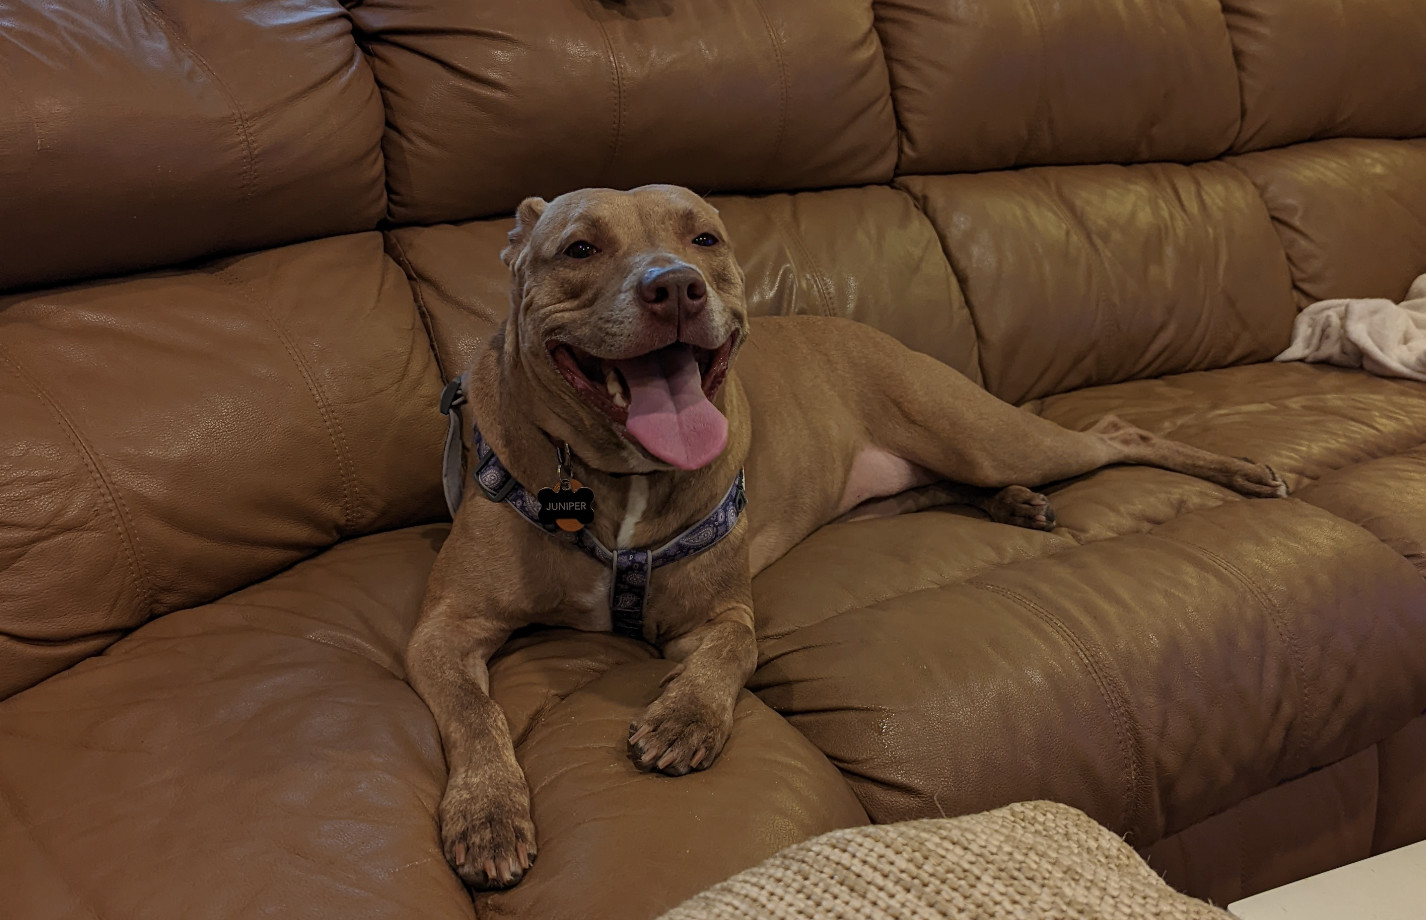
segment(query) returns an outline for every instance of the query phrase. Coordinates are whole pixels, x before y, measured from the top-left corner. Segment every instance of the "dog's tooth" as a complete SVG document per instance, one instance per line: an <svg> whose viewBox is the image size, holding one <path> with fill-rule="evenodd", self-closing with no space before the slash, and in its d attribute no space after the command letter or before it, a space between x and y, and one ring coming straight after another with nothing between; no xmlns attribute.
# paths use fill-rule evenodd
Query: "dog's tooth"
<svg viewBox="0 0 1426 920"><path fill-rule="evenodd" d="M606 369L606 388L616 406L620 408L626 408L628 404L623 391L623 387L620 382L618 375L614 368L611 367Z"/></svg>

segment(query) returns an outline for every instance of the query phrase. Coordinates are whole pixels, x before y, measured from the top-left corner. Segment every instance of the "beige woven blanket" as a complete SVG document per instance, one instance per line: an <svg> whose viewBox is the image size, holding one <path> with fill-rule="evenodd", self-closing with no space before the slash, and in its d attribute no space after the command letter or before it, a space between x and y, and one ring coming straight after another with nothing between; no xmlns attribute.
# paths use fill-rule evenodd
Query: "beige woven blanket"
<svg viewBox="0 0 1426 920"><path fill-rule="evenodd" d="M1052 920L1232 920L1228 913L1174 891L1120 838L1074 808L1050 802L1027 802L961 818L923 820L835 831L794 846L692 898L663 916L662 920L937 920L944 918Z"/></svg>

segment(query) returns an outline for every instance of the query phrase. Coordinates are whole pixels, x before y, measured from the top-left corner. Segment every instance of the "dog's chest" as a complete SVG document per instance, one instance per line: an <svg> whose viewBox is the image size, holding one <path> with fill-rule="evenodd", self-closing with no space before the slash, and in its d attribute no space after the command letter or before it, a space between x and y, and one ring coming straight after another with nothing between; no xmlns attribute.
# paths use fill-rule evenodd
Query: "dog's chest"
<svg viewBox="0 0 1426 920"><path fill-rule="evenodd" d="M570 574L575 576L566 582L561 615L563 621L557 624L588 631L610 631L612 627L612 614L610 606L612 570L601 567L596 569L586 564L578 564ZM648 504L648 490L646 482L640 477L630 479L630 490L625 499L617 533L616 547L623 550L630 545Z"/></svg>
<svg viewBox="0 0 1426 920"><path fill-rule="evenodd" d="M612 630L612 616L610 606L610 582L613 574L606 571L597 577L587 580L582 585L570 585L566 591L564 613L569 618L567 622L551 625L562 625L586 631L606 632Z"/></svg>

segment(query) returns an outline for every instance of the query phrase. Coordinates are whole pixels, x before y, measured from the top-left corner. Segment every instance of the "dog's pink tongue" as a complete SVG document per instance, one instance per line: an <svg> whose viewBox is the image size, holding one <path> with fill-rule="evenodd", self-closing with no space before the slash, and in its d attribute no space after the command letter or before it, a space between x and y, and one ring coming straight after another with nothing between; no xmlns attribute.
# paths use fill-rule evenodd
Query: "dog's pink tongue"
<svg viewBox="0 0 1426 920"><path fill-rule="evenodd" d="M709 463L721 453L727 442L727 419L703 394L700 372L691 348L685 345L674 345L640 357L618 362L617 366L628 385L630 396L627 430L652 455L681 469L696 469Z"/></svg>

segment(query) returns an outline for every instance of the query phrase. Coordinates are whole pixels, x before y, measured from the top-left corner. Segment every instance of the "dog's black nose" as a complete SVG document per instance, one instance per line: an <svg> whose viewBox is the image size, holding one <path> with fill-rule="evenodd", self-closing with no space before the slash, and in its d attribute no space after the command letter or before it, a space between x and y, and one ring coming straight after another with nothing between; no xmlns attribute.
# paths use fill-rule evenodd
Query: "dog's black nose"
<svg viewBox="0 0 1426 920"><path fill-rule="evenodd" d="M651 268L644 272L639 284L639 295L647 307L654 313L671 317L681 315L686 317L701 312L706 304L707 287L701 275L694 267L685 264L677 264L670 266Z"/></svg>

